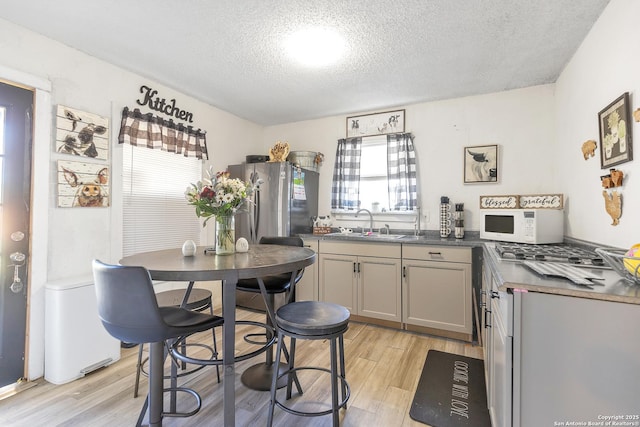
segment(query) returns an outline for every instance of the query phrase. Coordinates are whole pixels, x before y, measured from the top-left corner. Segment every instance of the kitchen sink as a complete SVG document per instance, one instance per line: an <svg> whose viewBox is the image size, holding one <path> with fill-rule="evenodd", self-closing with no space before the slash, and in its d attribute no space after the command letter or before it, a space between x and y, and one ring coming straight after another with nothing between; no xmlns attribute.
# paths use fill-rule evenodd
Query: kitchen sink
<svg viewBox="0 0 640 427"><path fill-rule="evenodd" d="M368 239L383 240L392 240L401 239L405 237L407 235L401 234L384 234L375 233L371 234L362 236Z"/></svg>

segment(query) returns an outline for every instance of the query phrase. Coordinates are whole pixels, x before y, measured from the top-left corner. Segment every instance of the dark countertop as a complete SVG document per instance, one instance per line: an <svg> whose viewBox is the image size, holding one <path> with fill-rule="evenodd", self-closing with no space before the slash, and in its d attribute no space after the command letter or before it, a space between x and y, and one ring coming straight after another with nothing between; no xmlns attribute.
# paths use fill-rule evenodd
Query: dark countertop
<svg viewBox="0 0 640 427"><path fill-rule="evenodd" d="M602 285L595 285L590 288L574 284L567 279L539 275L523 265L521 261L500 260L494 248L495 242L484 242L484 255L485 265L489 267L501 291L508 291L521 290L560 295L640 305L640 286L627 281L611 269L584 268L590 273L600 276L604 280L596 280Z"/></svg>
<svg viewBox="0 0 640 427"><path fill-rule="evenodd" d="M414 236L413 233L403 233L392 230L392 234L404 234L404 237L398 238L385 238L384 234L378 237L378 232L373 236L362 236L356 233L345 234L335 233L328 235L299 234L299 236L306 239L311 239L341 241L345 241L368 242L384 244L388 243L418 245L437 245L467 247L482 247L486 241L479 238L479 232L466 232L464 239L455 239L452 232L449 238L441 238L438 231L430 231L422 232L420 236Z"/></svg>
<svg viewBox="0 0 640 427"><path fill-rule="evenodd" d="M391 243L407 245L434 245L483 248L483 257L486 266L490 268L500 290L505 291L521 290L576 297L634 304L640 305L640 285L629 282L625 280L613 270L605 269L586 269L590 273L600 276L604 279L595 282L603 285L595 285L590 288L574 284L567 279L539 275L528 268L519 261L500 260L494 248L495 242L479 239L479 232L467 232L464 239L446 238L440 238L438 230L423 232L423 235L416 237L410 234L405 237L392 239L356 235L352 234L324 236L308 234L300 237L322 240L369 242L380 244ZM586 242L567 239L567 243L588 246L597 246Z"/></svg>

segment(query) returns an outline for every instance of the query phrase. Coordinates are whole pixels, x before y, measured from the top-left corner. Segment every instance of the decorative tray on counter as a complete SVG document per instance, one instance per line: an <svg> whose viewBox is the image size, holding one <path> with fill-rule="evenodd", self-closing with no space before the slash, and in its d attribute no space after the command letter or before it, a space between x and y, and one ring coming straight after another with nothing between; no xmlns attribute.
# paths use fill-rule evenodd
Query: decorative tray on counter
<svg viewBox="0 0 640 427"><path fill-rule="evenodd" d="M640 285L640 258L628 256L624 250L613 249L609 248L596 248L595 250L604 260L608 264L619 274L626 280Z"/></svg>

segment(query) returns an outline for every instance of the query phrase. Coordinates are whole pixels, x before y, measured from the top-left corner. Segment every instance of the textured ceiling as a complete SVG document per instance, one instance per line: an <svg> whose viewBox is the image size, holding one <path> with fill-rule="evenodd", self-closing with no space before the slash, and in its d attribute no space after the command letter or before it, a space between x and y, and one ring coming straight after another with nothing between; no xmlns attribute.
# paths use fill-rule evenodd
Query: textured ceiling
<svg viewBox="0 0 640 427"><path fill-rule="evenodd" d="M187 0L16 0L2 2L0 17L163 84L241 117L263 125L270 125L371 110L381 110L414 103L493 92L554 82L610 0L296 0ZM334 28L347 39L348 52L340 62L329 67L310 69L296 64L285 53L282 40L294 31L309 24Z"/></svg>

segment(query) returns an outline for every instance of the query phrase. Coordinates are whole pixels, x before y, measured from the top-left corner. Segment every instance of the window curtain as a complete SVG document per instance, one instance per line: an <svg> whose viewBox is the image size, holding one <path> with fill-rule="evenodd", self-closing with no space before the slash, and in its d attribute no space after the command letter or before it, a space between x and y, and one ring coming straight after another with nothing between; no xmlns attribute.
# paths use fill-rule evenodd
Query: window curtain
<svg viewBox="0 0 640 427"><path fill-rule="evenodd" d="M204 154L208 159L205 131L195 130L190 126L175 123L171 120L165 120L159 116L154 116L150 113L142 114L139 109L131 110L125 107L122 113L122 119L119 137L119 143L127 143L133 146L143 146L154 149L158 148L171 153L182 154L186 157L195 157L202 160Z"/></svg>
<svg viewBox="0 0 640 427"><path fill-rule="evenodd" d="M416 160L413 142L413 135L409 133L404 133L400 134L387 134L387 165L389 204L390 210L414 210L417 206L417 183Z"/></svg>
<svg viewBox="0 0 640 427"><path fill-rule="evenodd" d="M360 167L361 146L362 138L358 137L356 138L342 139L338 140L333 177L331 204L331 209L353 209L358 207L359 193Z"/></svg>

